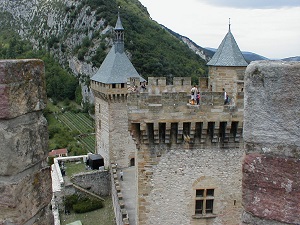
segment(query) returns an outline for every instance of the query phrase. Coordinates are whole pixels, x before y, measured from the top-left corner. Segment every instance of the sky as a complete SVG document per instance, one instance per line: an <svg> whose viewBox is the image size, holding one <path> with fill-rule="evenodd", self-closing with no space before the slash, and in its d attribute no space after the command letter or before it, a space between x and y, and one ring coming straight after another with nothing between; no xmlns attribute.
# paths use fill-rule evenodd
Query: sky
<svg viewBox="0 0 300 225"><path fill-rule="evenodd" d="M218 47L228 31L230 17L231 31L239 47L243 51L247 51L255 53L271 59L278 59L296 56L300 56L300 0L139 0L147 9L152 19L179 34L187 37L202 47L218 48Z"/></svg>

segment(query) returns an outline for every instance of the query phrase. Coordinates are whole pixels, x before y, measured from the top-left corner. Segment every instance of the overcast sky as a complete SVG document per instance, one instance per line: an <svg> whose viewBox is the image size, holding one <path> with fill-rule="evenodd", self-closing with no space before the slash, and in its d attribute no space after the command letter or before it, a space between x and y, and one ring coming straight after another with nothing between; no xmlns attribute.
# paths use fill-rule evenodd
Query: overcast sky
<svg viewBox="0 0 300 225"><path fill-rule="evenodd" d="M231 31L241 50L253 52L271 59L276 58L283 58L295 56L300 56L300 0L139 0L147 9L152 19L178 33L189 38L197 44L203 47L208 47L217 48L228 31L229 17L231 22Z"/></svg>

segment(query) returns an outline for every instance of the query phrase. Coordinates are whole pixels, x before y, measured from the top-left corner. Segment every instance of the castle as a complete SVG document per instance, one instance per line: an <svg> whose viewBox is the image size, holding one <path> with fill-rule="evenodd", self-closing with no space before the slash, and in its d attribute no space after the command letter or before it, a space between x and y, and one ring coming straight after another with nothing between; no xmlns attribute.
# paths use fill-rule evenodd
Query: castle
<svg viewBox="0 0 300 225"><path fill-rule="evenodd" d="M132 183L133 188L137 190L135 207L136 211L134 220L116 214L118 224L146 224L234 224L275 225L300 224L300 158L300 117L299 113L300 99L300 64L296 62L270 61L254 62L247 66L242 64L228 65L230 59L240 59L239 51L230 30L224 39L214 57L209 64L209 79L200 79L201 105L189 105L191 83L190 78L181 77L174 78L172 85L167 85L164 77L148 78L147 90L137 92L135 87L145 81L137 73L124 53L124 30L119 17L115 30L116 34L115 45L92 80L91 86L95 95L97 142L97 151L105 158L105 165L111 169L113 183L117 183L116 166L123 168L134 165L136 182ZM0 126L1 176L0 225L14 224L43 225L54 224L50 204L51 198L50 169L46 164L48 135L46 121L42 114L46 102L44 64L39 60L0 60ZM223 87L234 100L230 105L224 105ZM120 189L113 186L114 195L120 197Z"/></svg>
<svg viewBox="0 0 300 225"><path fill-rule="evenodd" d="M95 119L97 139L96 151L104 157L106 166L115 170L115 164L119 169L135 165L135 181L132 185L136 192L135 215L134 224L220 224L224 225L243 224L300 224L300 200L292 198L299 195L299 158L299 126L291 126L286 130L277 128L279 123L281 127L290 120L299 122L299 112L297 117L292 112L299 111L299 100L295 97L299 91L299 67L298 63L268 62L260 62L248 64L244 59L233 36L229 24L229 30L212 59L208 62L209 70L208 78L199 78L199 86L201 93L200 105L189 104L190 92L192 86L190 77L175 77L172 84L167 85L165 77L148 77L147 89L139 88L144 79L140 77L124 53L124 30L119 15L115 30L114 46L98 71L91 79L91 87L95 97ZM269 93L279 96L272 88L284 92L288 86L285 80L288 75L294 89L287 92L281 100L280 104ZM283 118L277 105L287 105L282 110L288 110L289 118ZM230 105L224 105L224 90L231 97ZM280 118L274 125L268 113ZM263 119L257 119L255 115L261 115ZM279 173L281 165L286 169ZM279 85L277 79L286 86ZM270 105L269 110L264 105ZM247 126L245 132L244 122ZM271 176L266 175L266 170ZM268 123L273 124L271 128Z"/></svg>
<svg viewBox="0 0 300 225"><path fill-rule="evenodd" d="M242 209L242 159L244 154L242 133L243 127L243 99L244 73L248 64L244 59L235 41L230 29L213 57L208 64L209 68L209 78L199 78L201 94L200 106L189 104L191 86L191 77L174 77L173 84L167 86L165 77L149 77L146 89L139 88L144 79L138 74L124 52L124 30L119 15L115 28L115 36L114 45L96 74L91 79L91 85L95 98L95 118L97 141L96 151L103 156L107 167L112 163L117 164L121 168L135 165L137 197L136 208L137 224L174 224L174 220L179 224L238 224L241 219ZM232 100L230 105L224 105L224 88Z"/></svg>

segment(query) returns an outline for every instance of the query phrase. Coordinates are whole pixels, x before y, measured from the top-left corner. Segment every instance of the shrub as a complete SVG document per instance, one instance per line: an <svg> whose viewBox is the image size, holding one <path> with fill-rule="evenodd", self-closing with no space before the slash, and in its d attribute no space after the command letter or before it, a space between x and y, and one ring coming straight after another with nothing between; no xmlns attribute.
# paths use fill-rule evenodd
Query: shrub
<svg viewBox="0 0 300 225"><path fill-rule="evenodd" d="M92 211L98 209L103 208L103 204L102 201L85 197L81 197L75 194L74 195L68 196L66 196L64 203L66 209L73 210L77 213L83 213Z"/></svg>
<svg viewBox="0 0 300 225"><path fill-rule="evenodd" d="M83 199L79 202L73 205L73 210L77 213L84 213L99 209L103 207L103 203L99 200L93 200L86 198L87 199Z"/></svg>

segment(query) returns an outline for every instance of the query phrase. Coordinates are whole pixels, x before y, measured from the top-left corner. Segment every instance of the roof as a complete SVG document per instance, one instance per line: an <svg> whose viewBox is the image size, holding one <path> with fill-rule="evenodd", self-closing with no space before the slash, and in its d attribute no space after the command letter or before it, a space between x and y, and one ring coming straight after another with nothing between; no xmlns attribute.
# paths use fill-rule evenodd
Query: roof
<svg viewBox="0 0 300 225"><path fill-rule="evenodd" d="M124 28L123 28L119 14L118 15L118 16L115 28L113 29L118 30L124 30Z"/></svg>
<svg viewBox="0 0 300 225"><path fill-rule="evenodd" d="M104 159L103 158L100 154L90 154L92 155L88 155L88 158L92 160Z"/></svg>
<svg viewBox="0 0 300 225"><path fill-rule="evenodd" d="M125 53L126 52L120 52L115 50L115 45L114 45L108 54L97 72L91 79L91 80L107 84L121 83L125 83L127 82L127 78L134 77L139 77L141 81L145 81L144 80L138 73L130 61Z"/></svg>
<svg viewBox="0 0 300 225"><path fill-rule="evenodd" d="M244 58L234 38L229 28L229 30L225 37L222 41L220 45L210 61L206 64L209 66L248 66L248 64Z"/></svg>
<svg viewBox="0 0 300 225"><path fill-rule="evenodd" d="M67 154L67 149L65 148L63 149L59 149L53 150L47 154L50 156L54 156L62 154Z"/></svg>
<svg viewBox="0 0 300 225"><path fill-rule="evenodd" d="M128 78L133 77L139 77L141 82L146 81L138 73L128 58L124 51L124 39L122 35L118 34L114 43L114 44L98 70L94 76L92 76L91 80L102 83L107 84L114 84L127 83ZM124 31L119 14L118 13L118 18L116 23L115 30L119 31L119 32L123 33Z"/></svg>

